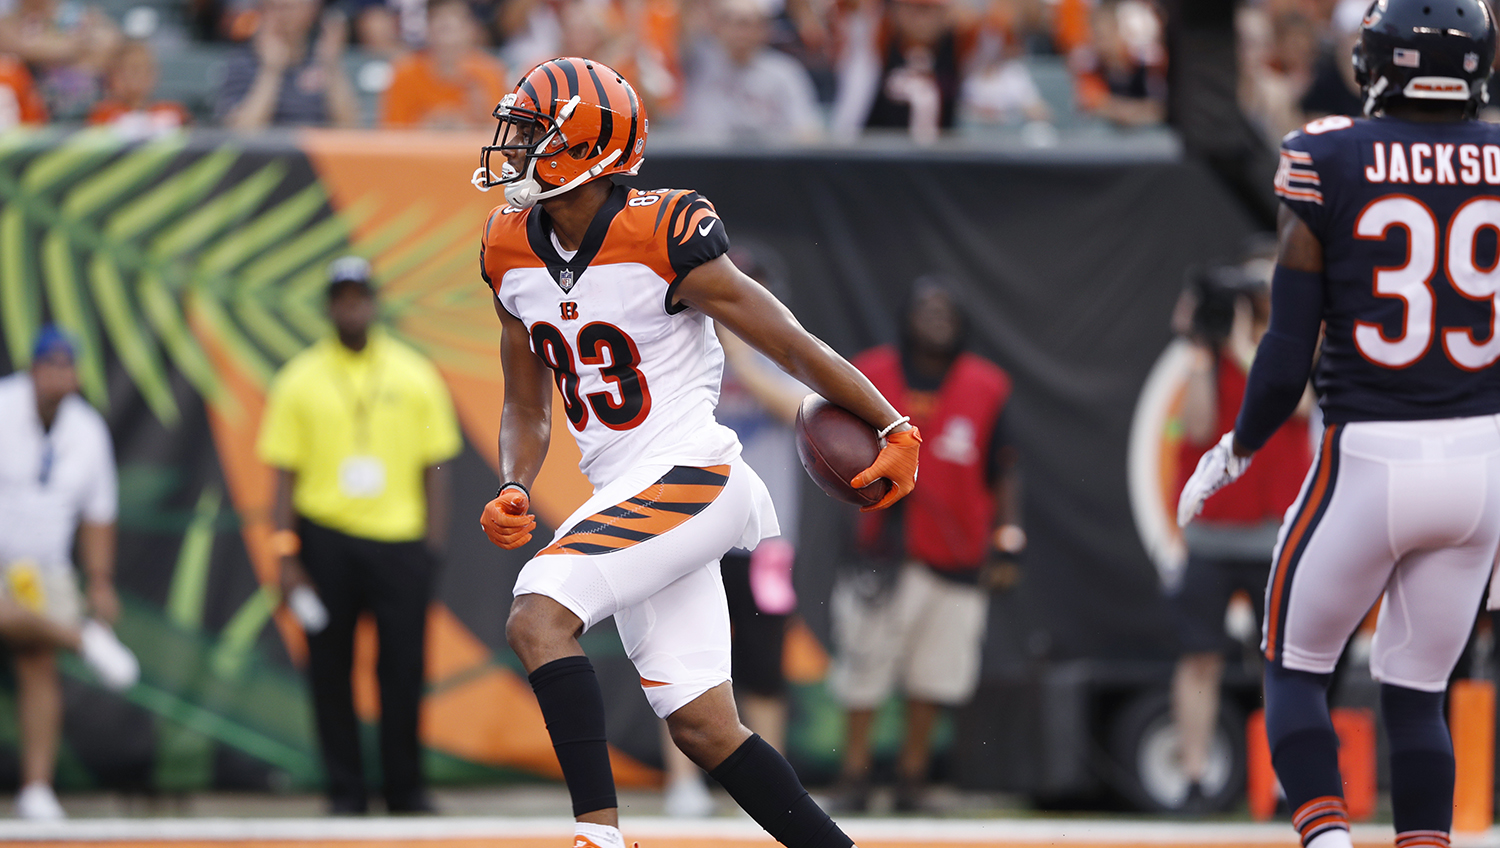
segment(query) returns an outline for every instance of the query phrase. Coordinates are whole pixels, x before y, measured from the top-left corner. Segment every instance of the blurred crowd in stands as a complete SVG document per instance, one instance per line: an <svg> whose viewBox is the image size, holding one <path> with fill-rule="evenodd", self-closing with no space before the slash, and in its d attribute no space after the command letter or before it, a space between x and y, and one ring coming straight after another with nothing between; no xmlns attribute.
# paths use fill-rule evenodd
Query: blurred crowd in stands
<svg viewBox="0 0 1500 848"><path fill-rule="evenodd" d="M879 129L927 142L953 131L1016 129L1043 143L1058 130L1084 125L1127 129L1160 125L1167 113L1163 10L1148 0L0 0L0 128L49 120L111 125L142 136L193 123L248 131L276 125L486 128L495 103L525 69L555 55L585 55L612 65L635 85L655 123L703 143L772 144L848 139ZM1241 106L1269 143L1315 115L1360 112L1348 56L1367 0L1245 0L1238 9Z"/></svg>

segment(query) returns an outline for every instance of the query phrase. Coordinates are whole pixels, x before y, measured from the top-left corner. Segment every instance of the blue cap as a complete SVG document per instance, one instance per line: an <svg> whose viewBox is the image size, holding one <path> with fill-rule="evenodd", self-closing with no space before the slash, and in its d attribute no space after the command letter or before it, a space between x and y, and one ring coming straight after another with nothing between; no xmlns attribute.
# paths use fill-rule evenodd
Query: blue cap
<svg viewBox="0 0 1500 848"><path fill-rule="evenodd" d="M65 354L71 363L76 357L75 345L71 337L64 331L52 323L42 328L33 346L32 357L33 362L48 358L57 353Z"/></svg>

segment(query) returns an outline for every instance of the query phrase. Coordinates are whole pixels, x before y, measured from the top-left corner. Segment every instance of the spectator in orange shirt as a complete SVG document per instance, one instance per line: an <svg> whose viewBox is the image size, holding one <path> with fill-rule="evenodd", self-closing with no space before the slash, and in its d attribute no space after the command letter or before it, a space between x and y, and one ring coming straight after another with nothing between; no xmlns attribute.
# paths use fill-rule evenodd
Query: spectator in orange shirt
<svg viewBox="0 0 1500 848"><path fill-rule="evenodd" d="M479 128L492 124L491 112L507 90L505 67L477 47L482 33L465 0L435 0L428 5L428 47L397 62L391 85L385 94L382 106L383 125L392 128L415 128L458 129Z"/></svg>
<svg viewBox="0 0 1500 848"><path fill-rule="evenodd" d="M0 55L0 132L21 124L45 123L49 118L44 103L36 89L31 76L24 63L10 56Z"/></svg>
<svg viewBox="0 0 1500 848"><path fill-rule="evenodd" d="M131 40L122 44L107 67L105 84L108 96L94 107L87 121L92 125L111 125L131 137L146 138L180 129L189 123L189 117L184 107L175 102L150 100L158 81L157 61L150 45L143 41Z"/></svg>

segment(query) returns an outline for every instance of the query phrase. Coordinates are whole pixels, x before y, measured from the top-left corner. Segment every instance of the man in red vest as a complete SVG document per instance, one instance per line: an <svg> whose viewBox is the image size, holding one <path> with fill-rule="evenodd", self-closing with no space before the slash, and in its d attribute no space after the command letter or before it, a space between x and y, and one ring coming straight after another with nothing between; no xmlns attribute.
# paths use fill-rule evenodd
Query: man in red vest
<svg viewBox="0 0 1500 848"><path fill-rule="evenodd" d="M877 346L852 361L893 404L929 437L916 488L897 509L862 515L856 533L860 570L841 576L831 598L836 654L831 685L848 713L848 733L838 805L846 809L866 809L870 798L871 732L875 711L898 686L905 697L906 732L897 768L896 809L918 811L929 766L931 732L943 708L965 704L977 685L988 604L986 588L1007 585L1015 579L1015 558L1025 546L1025 535L1018 525L1013 451L1003 438L1002 416L1012 385L1001 368L963 349L964 323L957 299L941 279L926 276L915 283L900 346Z"/></svg>

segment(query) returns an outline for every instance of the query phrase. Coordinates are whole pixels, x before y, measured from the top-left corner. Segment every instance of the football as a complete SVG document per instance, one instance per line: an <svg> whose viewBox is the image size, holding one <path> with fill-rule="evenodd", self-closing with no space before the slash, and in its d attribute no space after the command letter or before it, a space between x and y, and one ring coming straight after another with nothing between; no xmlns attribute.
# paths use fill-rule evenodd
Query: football
<svg viewBox="0 0 1500 848"><path fill-rule="evenodd" d="M861 489L854 489L848 482L873 463L879 453L879 442L875 430L855 415L816 394L809 394L800 405L795 423L797 452L803 466L815 482L831 497L849 503L863 506L877 503L889 490L891 481L881 478Z"/></svg>

